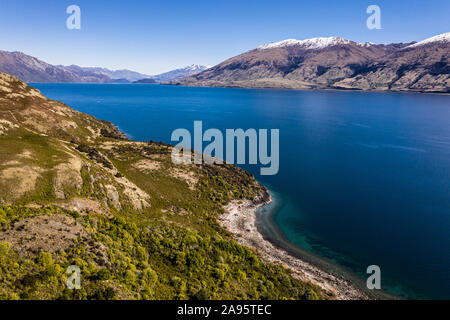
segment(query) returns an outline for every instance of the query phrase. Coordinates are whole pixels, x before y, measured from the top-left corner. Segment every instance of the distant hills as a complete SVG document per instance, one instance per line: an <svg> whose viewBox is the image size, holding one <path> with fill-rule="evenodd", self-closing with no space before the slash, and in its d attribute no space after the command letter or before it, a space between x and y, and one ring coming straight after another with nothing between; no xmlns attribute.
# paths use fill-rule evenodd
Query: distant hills
<svg viewBox="0 0 450 320"><path fill-rule="evenodd" d="M141 79L133 82L133 83L138 84L155 84L159 82L152 78L143 78L145 79Z"/></svg>
<svg viewBox="0 0 450 320"><path fill-rule="evenodd" d="M76 65L72 65L70 66L57 66L69 71L74 72L78 74L89 73L93 73L106 76L110 79L117 80L125 80L129 82L137 81L138 80L151 77L152 76L125 69L119 70L111 70L106 68L94 67L80 67Z"/></svg>
<svg viewBox="0 0 450 320"><path fill-rule="evenodd" d="M264 45L227 60L196 75L180 81L173 81L170 83L194 86L212 86L266 88L379 90L390 91L450 92L450 70L449 66L450 40L450 33L445 33L420 42L389 44L357 43L353 41L335 37L300 40L291 39Z"/></svg>
<svg viewBox="0 0 450 320"><path fill-rule="evenodd" d="M128 83L132 82L139 83L157 83L165 81L176 81L181 80L185 77L192 76L207 69L206 67L198 65L192 65L187 67L174 70L158 75L149 75L126 69L120 70L111 70L106 68L94 67L82 67L75 65L66 66L58 65L52 65L36 58L25 54L21 52L16 52L0 51L0 72L8 73L17 77L24 82L49 83Z"/></svg>
<svg viewBox="0 0 450 320"><path fill-rule="evenodd" d="M66 69L52 65L33 57L20 52L14 52L0 51L0 71L13 75L26 82L39 82L46 83L50 82L73 83L102 83L113 82L113 80L107 76L99 73L77 70L72 70Z"/></svg>
<svg viewBox="0 0 450 320"><path fill-rule="evenodd" d="M200 65L193 64L184 68L181 68L157 75L134 81L134 83L143 83L141 84L150 83L159 83L164 82L179 81L184 79L195 75L205 71L208 67Z"/></svg>
<svg viewBox="0 0 450 320"><path fill-rule="evenodd" d="M208 67L200 65L196 65L194 64L183 68L177 69L155 76L151 77L154 79L159 82L172 81L180 80L185 78L191 76L198 74L208 69Z"/></svg>

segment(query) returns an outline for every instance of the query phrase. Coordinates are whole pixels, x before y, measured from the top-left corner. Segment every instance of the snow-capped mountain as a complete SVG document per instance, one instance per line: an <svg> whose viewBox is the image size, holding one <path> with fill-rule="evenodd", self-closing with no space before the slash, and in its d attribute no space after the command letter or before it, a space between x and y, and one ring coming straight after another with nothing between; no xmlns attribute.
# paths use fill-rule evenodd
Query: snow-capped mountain
<svg viewBox="0 0 450 320"><path fill-rule="evenodd" d="M186 67L173 70L168 72L153 76L151 78L159 82L164 82L180 80L197 74L202 72L209 68L208 67L201 65L193 64L191 65Z"/></svg>
<svg viewBox="0 0 450 320"><path fill-rule="evenodd" d="M374 44L369 42L359 43L337 37L321 37L302 40L290 39L263 45L237 56L231 58L180 83L184 85L207 86L255 87L259 88L274 87L302 89L331 88L340 89L379 90L396 90L438 92L450 92L449 42L450 32L424 40L418 43Z"/></svg>
<svg viewBox="0 0 450 320"><path fill-rule="evenodd" d="M182 70L194 72L201 71L199 72L203 71L209 67L201 65L195 64L193 64L184 68L182 68Z"/></svg>
<svg viewBox="0 0 450 320"><path fill-rule="evenodd" d="M358 45L364 47L368 47L374 45L372 42L361 43L357 43L349 40L338 37L317 37L303 40L292 39L288 39L278 42L271 43L263 45L256 48L259 50L264 50L278 48L288 47L295 46L299 46L306 50L315 50L338 45L342 45L353 44Z"/></svg>
<svg viewBox="0 0 450 320"><path fill-rule="evenodd" d="M303 40L289 39L278 42L263 45L258 47L257 49L261 50L293 46L301 46L307 49L321 49L330 46L353 43L351 41L337 37L317 37Z"/></svg>
<svg viewBox="0 0 450 320"><path fill-rule="evenodd" d="M445 33L431 37L416 43L409 46L406 48L410 48L417 47L438 42L450 42L450 32L446 32L448 33Z"/></svg>
<svg viewBox="0 0 450 320"><path fill-rule="evenodd" d="M58 83L125 83L129 82L150 83L178 80L195 75L209 68L208 67L196 64L157 75L153 76L125 69L121 70L111 70L106 68L96 67L82 67L75 65L66 66L60 65L52 65L36 58L25 54L21 52L9 52L0 50L0 72L4 72L15 76L25 82Z"/></svg>

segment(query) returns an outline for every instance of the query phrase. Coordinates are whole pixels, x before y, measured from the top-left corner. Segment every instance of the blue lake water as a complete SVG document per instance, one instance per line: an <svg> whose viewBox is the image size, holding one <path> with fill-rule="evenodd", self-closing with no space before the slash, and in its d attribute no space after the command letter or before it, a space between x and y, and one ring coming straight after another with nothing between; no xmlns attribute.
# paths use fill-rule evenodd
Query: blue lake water
<svg viewBox="0 0 450 320"><path fill-rule="evenodd" d="M178 128L193 130L194 120L202 120L204 129L211 128L255 128L280 129L280 172L274 176L259 176L259 166L243 166L270 187L280 196L280 207L274 219L289 241L364 276L368 265L377 265L381 268L382 288L409 298L450 299L450 96L438 95L351 92L236 89L228 88L194 88L152 85L41 84L32 84L50 98L62 101L75 109L115 123L133 139L163 141L169 143L172 131Z"/></svg>

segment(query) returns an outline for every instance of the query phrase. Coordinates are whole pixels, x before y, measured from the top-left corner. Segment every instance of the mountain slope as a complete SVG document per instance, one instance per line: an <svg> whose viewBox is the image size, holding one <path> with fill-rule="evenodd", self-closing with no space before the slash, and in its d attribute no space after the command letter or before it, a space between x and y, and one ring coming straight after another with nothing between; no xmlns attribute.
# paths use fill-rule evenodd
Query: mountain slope
<svg viewBox="0 0 450 320"><path fill-rule="evenodd" d="M38 59L20 52L14 52L0 51L0 72L4 72L15 76L25 82L34 83L125 83L129 82L144 83L154 83L181 80L187 77L195 75L207 69L207 67L199 65L193 65L152 76L126 69L120 70L111 70L106 68L94 67L82 67L75 65L66 66L60 65L54 66Z"/></svg>
<svg viewBox="0 0 450 320"><path fill-rule="evenodd" d="M218 65L190 78L174 83L197 86L277 87L303 89L324 89L329 88L371 90L400 90L448 92L449 88L448 62L449 48L449 42L445 41L447 33L425 42L421 45L412 43L408 44L377 45L369 43L362 44L336 37L300 40L290 39L276 43L265 45L227 60Z"/></svg>
<svg viewBox="0 0 450 320"><path fill-rule="evenodd" d="M0 51L0 72L11 74L26 82L55 83L103 83L112 82L112 79L102 74L91 72L87 72L81 73L51 65L38 59L20 52L14 52Z"/></svg>
<svg viewBox="0 0 450 320"><path fill-rule="evenodd" d="M66 66L59 65L57 66L52 65L33 57L20 52L14 52L0 51L0 72L11 74L26 82L47 83L104 83L131 82L150 77L150 76L129 70L110 70L106 68L88 67L81 67L76 65Z"/></svg>
<svg viewBox="0 0 450 320"><path fill-rule="evenodd" d="M434 36L411 45L408 47L417 47L429 44L438 43L446 43L450 42L450 32L449 32Z"/></svg>
<svg viewBox="0 0 450 320"><path fill-rule="evenodd" d="M231 165L191 165L175 166L171 160L171 146L160 143L130 141L112 124L74 110L62 103L47 99L37 90L9 75L0 72L0 299L312 299L333 297L333 292L326 292L311 284L300 281L280 266L265 263L252 251L236 243L230 234L220 227L218 219L223 212L223 205L233 200L252 199L256 203L265 200L268 191L258 183L251 174ZM66 289L66 270L71 264L81 268L82 286L80 290Z"/></svg>
<svg viewBox="0 0 450 320"><path fill-rule="evenodd" d="M354 89L373 90L413 91L428 92L450 92L450 43L448 40L450 33L446 33L411 45L375 60L369 64L360 66L359 72L352 77L333 84L337 87Z"/></svg>

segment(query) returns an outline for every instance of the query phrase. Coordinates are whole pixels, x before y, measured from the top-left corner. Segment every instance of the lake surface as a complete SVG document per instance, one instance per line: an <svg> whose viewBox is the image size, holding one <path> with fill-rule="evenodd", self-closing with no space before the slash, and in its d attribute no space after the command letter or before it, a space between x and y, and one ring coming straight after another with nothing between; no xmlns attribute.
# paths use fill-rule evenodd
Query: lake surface
<svg viewBox="0 0 450 320"><path fill-rule="evenodd" d="M163 141L169 144L172 131L178 128L193 130L194 120L202 120L204 129L253 128L280 129L280 172L274 176L259 176L259 166L243 166L279 195L280 205L274 219L287 238L294 243L364 277L368 265L380 265L383 289L408 298L450 299L450 96L438 95L320 91L263 90L222 88L194 88L152 85L42 84L32 84L50 98L62 101L75 109L114 123L132 139Z"/></svg>

